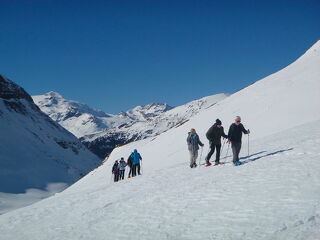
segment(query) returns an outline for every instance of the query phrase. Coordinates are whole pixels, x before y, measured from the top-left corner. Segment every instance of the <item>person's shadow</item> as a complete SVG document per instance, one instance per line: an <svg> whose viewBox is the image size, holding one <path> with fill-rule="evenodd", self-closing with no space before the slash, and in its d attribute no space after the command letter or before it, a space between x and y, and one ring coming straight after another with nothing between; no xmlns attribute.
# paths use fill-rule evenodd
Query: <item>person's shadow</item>
<svg viewBox="0 0 320 240"><path fill-rule="evenodd" d="M253 156L261 154L266 152L268 151L259 151L261 152L254 153L250 155L243 157L239 158L240 160L249 158ZM229 157L232 157L232 151L230 156L229 154L222 158L220 159L225 159Z"/></svg>
<svg viewBox="0 0 320 240"><path fill-rule="evenodd" d="M240 158L240 160L245 159L247 159L253 156L255 156L266 152L268 151L259 151L261 152L254 153L250 155L243 157Z"/></svg>
<svg viewBox="0 0 320 240"><path fill-rule="evenodd" d="M253 162L262 158L264 158L270 156L275 155L279 153L283 153L284 152L293 150L295 148L290 148L286 149L280 150L273 152L260 156L250 159L250 157L256 155L266 152L267 151L264 151L257 153L244 157L240 158L240 160L243 159L247 159L243 161L242 162L241 160L241 165L246 164L250 162Z"/></svg>

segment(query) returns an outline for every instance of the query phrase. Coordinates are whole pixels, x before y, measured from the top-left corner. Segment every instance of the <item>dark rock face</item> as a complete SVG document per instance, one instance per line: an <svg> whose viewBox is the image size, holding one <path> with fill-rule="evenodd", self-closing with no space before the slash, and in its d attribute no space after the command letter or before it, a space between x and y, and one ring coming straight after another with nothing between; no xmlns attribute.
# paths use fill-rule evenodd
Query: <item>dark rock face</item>
<svg viewBox="0 0 320 240"><path fill-rule="evenodd" d="M84 141L84 139L80 138L80 139L85 146L92 152L98 156L99 158L104 159L112 152L114 148L127 144L133 141L138 140L138 136L134 136L130 138L129 137L122 133L115 133L117 132L110 134L107 136L100 137L96 139L93 141Z"/></svg>
<svg viewBox="0 0 320 240"><path fill-rule="evenodd" d="M22 88L16 84L2 76L1 74L0 77L0 98L9 100L10 99L24 99L30 102L34 102L33 101L30 95Z"/></svg>

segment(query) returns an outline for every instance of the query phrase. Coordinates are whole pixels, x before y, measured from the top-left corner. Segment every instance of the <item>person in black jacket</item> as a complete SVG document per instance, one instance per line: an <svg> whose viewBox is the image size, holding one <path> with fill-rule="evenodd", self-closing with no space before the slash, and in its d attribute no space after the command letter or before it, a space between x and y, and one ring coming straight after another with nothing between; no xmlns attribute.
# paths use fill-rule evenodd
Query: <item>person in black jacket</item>
<svg viewBox="0 0 320 240"><path fill-rule="evenodd" d="M249 134L250 133L249 128L247 131L241 123L241 119L239 115L235 118L235 122L230 126L228 134L228 139L229 139L228 143L232 142L231 143L233 155L233 161L234 165L239 165L239 154L241 149L241 145L242 133L247 134Z"/></svg>
<svg viewBox="0 0 320 240"><path fill-rule="evenodd" d="M114 182L117 182L119 179L119 164L118 160L116 160L112 168L112 172L114 175Z"/></svg>
<svg viewBox="0 0 320 240"><path fill-rule="evenodd" d="M206 157L206 166L210 166L211 165L210 161L209 161L211 157L215 150L216 148L216 154L215 165L221 164L220 163L220 159L221 141L221 137L228 138L228 136L224 133L224 129L222 126L222 122L218 119L216 119L216 121L214 125L207 131L206 136L209 141L210 147L210 151Z"/></svg>
<svg viewBox="0 0 320 240"><path fill-rule="evenodd" d="M131 153L127 160L127 165L128 165L130 170L129 171L128 178L131 178L132 176L133 162L132 155Z"/></svg>

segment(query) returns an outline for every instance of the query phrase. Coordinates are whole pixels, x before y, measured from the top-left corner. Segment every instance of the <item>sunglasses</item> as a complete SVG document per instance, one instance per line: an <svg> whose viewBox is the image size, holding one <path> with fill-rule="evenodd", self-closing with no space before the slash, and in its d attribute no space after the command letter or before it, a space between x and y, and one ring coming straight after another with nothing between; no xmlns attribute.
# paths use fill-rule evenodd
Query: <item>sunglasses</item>
<svg viewBox="0 0 320 240"><path fill-rule="evenodd" d="M238 120L235 122L239 123L242 121Z"/></svg>

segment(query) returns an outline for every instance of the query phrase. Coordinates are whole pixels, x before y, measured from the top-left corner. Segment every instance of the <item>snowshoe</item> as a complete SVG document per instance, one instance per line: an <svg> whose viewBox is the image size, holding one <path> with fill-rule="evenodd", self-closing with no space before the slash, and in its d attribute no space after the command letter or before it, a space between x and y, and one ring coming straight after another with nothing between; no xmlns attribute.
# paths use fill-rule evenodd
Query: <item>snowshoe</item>
<svg viewBox="0 0 320 240"><path fill-rule="evenodd" d="M205 167L208 167L212 165L209 161L208 163L205 164Z"/></svg>

